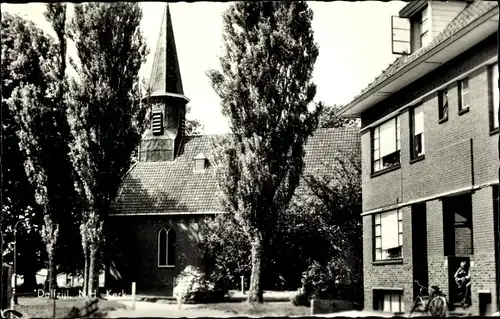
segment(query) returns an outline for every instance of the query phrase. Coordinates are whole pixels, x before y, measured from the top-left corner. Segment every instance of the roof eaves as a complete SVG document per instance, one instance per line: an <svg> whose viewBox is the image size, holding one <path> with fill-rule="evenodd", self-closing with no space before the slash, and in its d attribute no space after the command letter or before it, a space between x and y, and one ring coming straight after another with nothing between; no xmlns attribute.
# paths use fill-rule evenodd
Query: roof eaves
<svg viewBox="0 0 500 319"><path fill-rule="evenodd" d="M426 5L428 1L410 1L409 3L402 8L399 12L399 17L404 18L409 18L421 9Z"/></svg>
<svg viewBox="0 0 500 319"><path fill-rule="evenodd" d="M467 14L468 5L440 34L439 33L428 46L424 47L410 55L400 56L391 64L349 103L339 110L339 114L341 115L363 100L374 93L384 85L392 82L422 62L427 58L433 55L438 51L446 47L452 42L463 36L476 26L491 18L490 15L494 15L495 8L498 12L498 5L496 5L465 25L450 31L450 26L454 27L453 23L463 18L463 14Z"/></svg>
<svg viewBox="0 0 500 319"><path fill-rule="evenodd" d="M111 205L111 207L114 207L116 205L116 201L120 199L123 191L123 186L122 188L123 183L126 178L137 165L138 165L139 161L138 161L131 165L131 166L128 170L123 176L121 180L117 195L115 196L113 201Z"/></svg>

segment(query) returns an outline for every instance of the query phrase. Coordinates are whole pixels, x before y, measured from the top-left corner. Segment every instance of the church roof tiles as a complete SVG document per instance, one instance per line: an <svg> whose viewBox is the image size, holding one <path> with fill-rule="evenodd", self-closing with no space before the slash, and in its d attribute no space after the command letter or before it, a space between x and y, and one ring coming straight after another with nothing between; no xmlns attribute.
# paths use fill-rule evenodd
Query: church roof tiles
<svg viewBox="0 0 500 319"><path fill-rule="evenodd" d="M214 174L214 169L209 160L211 140L222 136L203 135L186 137L180 153L174 161L156 162L138 162L125 177L114 205L117 214L124 215L192 214L221 211L217 197L217 184ZM360 144L359 128L338 128L334 129L318 129L306 145L305 166L306 172L321 171L327 169L324 163L333 164L337 158L353 150L359 150ZM204 171L195 171L194 158L200 153L206 154L209 163Z"/></svg>

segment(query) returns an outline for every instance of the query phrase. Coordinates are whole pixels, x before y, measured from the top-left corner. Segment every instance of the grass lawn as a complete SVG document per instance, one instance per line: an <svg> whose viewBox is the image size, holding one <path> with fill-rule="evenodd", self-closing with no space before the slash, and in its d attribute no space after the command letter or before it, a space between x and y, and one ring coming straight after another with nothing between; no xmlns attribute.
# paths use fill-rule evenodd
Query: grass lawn
<svg viewBox="0 0 500 319"><path fill-rule="evenodd" d="M241 316L310 316L310 308L302 306L295 306L289 302L272 302L252 305L245 302L238 302L220 303L197 305L192 307L192 309L201 310L212 310L223 311L234 315Z"/></svg>
<svg viewBox="0 0 500 319"><path fill-rule="evenodd" d="M53 300L48 298L26 297L19 297L18 301L19 305L15 306L15 309L19 311L23 314L23 318L52 318L53 306ZM84 306L85 299L81 298L76 298L72 299L60 299L56 300L56 318L65 318L74 305L79 308ZM105 312L126 307L121 304L113 301L105 300L99 300L99 312Z"/></svg>

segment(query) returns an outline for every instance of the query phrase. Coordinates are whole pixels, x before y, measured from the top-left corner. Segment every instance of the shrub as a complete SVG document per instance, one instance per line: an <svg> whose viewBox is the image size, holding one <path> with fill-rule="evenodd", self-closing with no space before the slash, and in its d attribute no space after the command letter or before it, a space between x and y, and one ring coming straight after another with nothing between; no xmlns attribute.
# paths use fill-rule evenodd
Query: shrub
<svg viewBox="0 0 500 319"><path fill-rule="evenodd" d="M301 282L302 286L295 295L291 296L291 302L295 305L303 305L310 306L310 299L334 299L353 300L353 291L356 291L359 282L353 278L353 274L350 268L342 258L332 258L326 265L322 265L315 260L303 273Z"/></svg>
<svg viewBox="0 0 500 319"><path fill-rule="evenodd" d="M179 275L176 281L176 285L173 292L175 297L183 303L199 303L218 302L224 300L227 296L227 292L223 287L219 287L204 274L198 267L192 266L187 266Z"/></svg>
<svg viewBox="0 0 500 319"><path fill-rule="evenodd" d="M248 279L251 272L251 262L250 245L246 236L235 220L226 214L221 214L214 217L206 218L200 225L200 232L201 238L200 243L200 247L204 254L203 262L207 276L220 288L225 287L226 290L233 289L240 286L241 281L240 276L244 276Z"/></svg>
<svg viewBox="0 0 500 319"><path fill-rule="evenodd" d="M310 305L310 297L305 291L303 288L299 288L297 291L291 294L290 299L291 303L295 306L305 306L309 307Z"/></svg>

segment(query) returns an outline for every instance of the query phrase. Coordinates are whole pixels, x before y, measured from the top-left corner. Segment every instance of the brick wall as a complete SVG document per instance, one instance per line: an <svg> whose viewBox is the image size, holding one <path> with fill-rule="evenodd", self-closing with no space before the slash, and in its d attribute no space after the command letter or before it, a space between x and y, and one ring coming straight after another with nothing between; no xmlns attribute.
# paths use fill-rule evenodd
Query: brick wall
<svg viewBox="0 0 500 319"><path fill-rule="evenodd" d="M443 207L441 200L434 200L426 203L427 213L427 233L428 253L429 285L438 285L445 294L449 294L449 287L448 264L447 258L444 255L444 248L443 219L442 215Z"/></svg>
<svg viewBox="0 0 500 319"><path fill-rule="evenodd" d="M444 65L436 69L384 100L375 107L371 108L362 114L362 128L384 116L403 106L433 89L448 82L454 78L471 69L497 54L497 40L495 34L482 41L477 45L453 59ZM437 113L437 109L434 111Z"/></svg>
<svg viewBox="0 0 500 319"><path fill-rule="evenodd" d="M171 295L173 286L174 278L188 265L201 265L201 252L196 245L199 240L197 232L200 217L164 216L122 216L114 218L113 224L115 236L127 236L127 247L120 247L121 250L128 253L126 262L129 269L128 276L124 281L129 282L136 281L137 289L137 293L147 293L152 291L165 295ZM157 240L158 231L163 227L172 228L176 233L176 248L175 267L171 268L162 267L158 267L157 253L158 255ZM132 253L130 249L134 250Z"/></svg>
<svg viewBox="0 0 500 319"><path fill-rule="evenodd" d="M362 133L362 160L363 210L365 211L431 196L471 186L473 174L475 184L487 183L498 179L497 174L497 152L498 134L490 135L489 122L489 103L490 105L488 67L484 66L469 76L469 94L472 102L468 113L458 115L458 90L456 82L448 87L449 110L448 121L440 124L438 120L438 97L436 93L423 100L424 122L425 160L410 164L410 130L409 111L405 110L400 116L401 130L401 168L375 177L371 177L371 146L369 130ZM479 53L477 57L477 65L492 56ZM489 47L482 49L491 53Z"/></svg>
<svg viewBox="0 0 500 319"><path fill-rule="evenodd" d="M470 271L472 284L472 291L471 295L474 306L475 314L479 314L477 307L479 302L478 297L480 291L490 291L494 304L496 299L495 254L493 211L493 193L491 187L486 187L475 192L472 197L473 211L473 220L474 254L471 258L471 267ZM493 312L497 311L496 304L492 308Z"/></svg>
<svg viewBox="0 0 500 319"><path fill-rule="evenodd" d="M489 121L490 91L489 66L483 66L469 75L469 92L471 103L468 113L458 114L458 88L455 82L448 87L449 112L447 122L438 122L438 93L433 93L423 101L424 121L425 159L410 164L410 114L408 108L400 113L401 141L401 168L371 178L371 139L369 130L362 132L362 163L363 211L378 209L387 209L399 203L405 203L492 182L498 180L498 134L490 134ZM496 34L475 47L432 72L364 113L362 120L363 127L495 56L497 48ZM471 269L473 280L473 313L478 314L478 291L489 290L492 295L492 303L496 302L492 196L491 186L476 191L473 195L473 241L474 255L470 257L474 265ZM411 304L412 297L411 228L411 209L404 208L404 257L402 263L381 265L372 262L372 216L363 216L363 227L365 294L365 307L371 308L373 301L372 288L377 286L403 288L405 303ZM449 280L448 259L444 256L442 202L438 199L427 201L427 221L429 284L439 286L445 293L449 293Z"/></svg>
<svg viewBox="0 0 500 319"><path fill-rule="evenodd" d="M365 309L373 309L373 288L396 289L403 289L403 300L405 307L405 311L409 311L413 298L412 262L411 253L412 242L411 225L411 211L410 207L404 207L403 212L403 261L396 263L389 263L374 262L373 259L372 249L373 245L372 240L372 216L363 216L363 250L364 256L363 260L364 282L364 305Z"/></svg>

